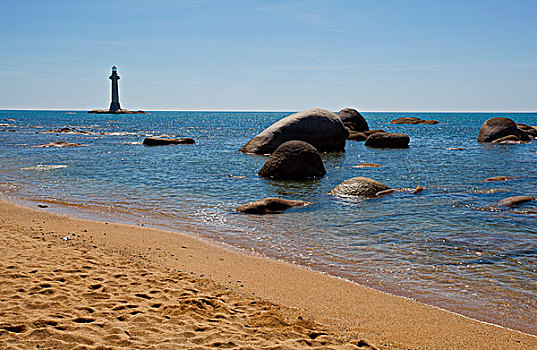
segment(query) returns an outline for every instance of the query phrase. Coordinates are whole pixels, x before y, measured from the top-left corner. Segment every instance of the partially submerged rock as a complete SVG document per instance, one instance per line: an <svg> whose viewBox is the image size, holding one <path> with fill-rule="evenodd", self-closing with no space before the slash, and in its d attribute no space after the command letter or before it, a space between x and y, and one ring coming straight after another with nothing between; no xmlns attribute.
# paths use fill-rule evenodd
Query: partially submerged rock
<svg viewBox="0 0 537 350"><path fill-rule="evenodd" d="M317 150L310 144L306 142L294 140L283 143L275 150L263 166L259 172L259 176L275 179L289 179L296 180L323 177L326 173L322 160Z"/></svg>
<svg viewBox="0 0 537 350"><path fill-rule="evenodd" d="M376 163L361 163L354 166L352 167L355 168L378 168L384 166Z"/></svg>
<svg viewBox="0 0 537 350"><path fill-rule="evenodd" d="M34 148L64 148L81 147L86 146L78 143L71 143L64 141L56 141L47 144L32 146Z"/></svg>
<svg viewBox="0 0 537 350"><path fill-rule="evenodd" d="M425 188L419 185L412 191L412 194L417 194L423 191Z"/></svg>
<svg viewBox="0 0 537 350"><path fill-rule="evenodd" d="M485 179L485 181L490 182L508 181L509 180L515 179L515 177L511 176L495 176L497 177L492 177Z"/></svg>
<svg viewBox="0 0 537 350"><path fill-rule="evenodd" d="M513 196L501 200L497 202L495 206L500 207L512 207L525 203L535 200L535 198L531 196Z"/></svg>
<svg viewBox="0 0 537 350"><path fill-rule="evenodd" d="M177 139L175 138L153 137L146 137L143 142L142 144L148 146L161 146L165 145L182 144L195 144L195 140L191 138L181 138Z"/></svg>
<svg viewBox="0 0 537 350"><path fill-rule="evenodd" d="M537 138L537 127L530 126L525 124L517 123L516 124L517 128L521 131L523 132L531 138Z"/></svg>
<svg viewBox="0 0 537 350"><path fill-rule="evenodd" d="M503 141L520 141L525 142L530 140L529 136L523 131L519 129L514 121L508 118L502 117L496 117L486 120L482 125L479 132L477 140L482 143L490 142L510 136L511 137L507 139L503 139Z"/></svg>
<svg viewBox="0 0 537 350"><path fill-rule="evenodd" d="M345 127L352 131L360 132L369 130L368 124L364 117L356 110L351 108L345 108L338 112L338 117L343 123Z"/></svg>
<svg viewBox="0 0 537 350"><path fill-rule="evenodd" d="M376 133L385 133L385 130L375 129L373 130L369 130L361 132L360 132L349 130L349 135L346 140L357 141L365 141L368 137L369 136Z"/></svg>
<svg viewBox="0 0 537 350"><path fill-rule="evenodd" d="M52 133L71 134L77 134L90 135L94 135L94 133L89 131L81 130L73 128L65 127L64 128L54 129L42 132L43 133Z"/></svg>
<svg viewBox="0 0 537 350"><path fill-rule="evenodd" d="M335 195L351 196L368 197L376 197L379 192L390 190L390 187L380 182L370 178L364 177L355 177L341 183L332 189L329 193Z"/></svg>
<svg viewBox="0 0 537 350"><path fill-rule="evenodd" d="M415 117L401 117L390 122L390 124L423 124L427 125L438 124L439 122L435 120L423 120L419 118Z"/></svg>
<svg viewBox="0 0 537 350"><path fill-rule="evenodd" d="M399 133L376 133L371 135L367 138L365 142L365 146L379 148L408 148L409 143L411 138L408 135Z"/></svg>
<svg viewBox="0 0 537 350"><path fill-rule="evenodd" d="M273 153L282 143L293 140L298 140L310 143L320 152L345 152L345 144L348 133L341 120L332 112L323 109L315 108L293 114L278 121L260 133L239 150L244 153L265 154Z"/></svg>
<svg viewBox="0 0 537 350"><path fill-rule="evenodd" d="M292 207L301 206L305 206L313 203L297 200L288 200L279 198L275 198L269 197L254 202L250 202L242 205L236 208L237 212L252 214L262 214L277 213L282 212Z"/></svg>

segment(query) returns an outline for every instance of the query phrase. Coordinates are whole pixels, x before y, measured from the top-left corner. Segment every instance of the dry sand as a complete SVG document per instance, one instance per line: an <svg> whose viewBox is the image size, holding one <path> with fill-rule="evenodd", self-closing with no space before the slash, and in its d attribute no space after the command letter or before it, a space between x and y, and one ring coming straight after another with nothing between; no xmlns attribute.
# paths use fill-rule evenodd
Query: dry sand
<svg viewBox="0 0 537 350"><path fill-rule="evenodd" d="M294 349L298 348L345 349L537 349L537 337L476 321L406 299L393 296L293 265L245 254L184 234L136 226L90 221L48 213L48 209L30 209L0 199L0 349L116 349L120 348L195 349L228 348L253 349ZM62 240L67 235L71 240Z"/></svg>

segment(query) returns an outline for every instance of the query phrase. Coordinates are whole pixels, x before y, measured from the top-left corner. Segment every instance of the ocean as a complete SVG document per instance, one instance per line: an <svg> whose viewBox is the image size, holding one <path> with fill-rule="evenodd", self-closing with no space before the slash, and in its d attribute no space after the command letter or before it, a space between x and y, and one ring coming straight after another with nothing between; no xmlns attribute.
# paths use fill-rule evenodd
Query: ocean
<svg viewBox="0 0 537 350"><path fill-rule="evenodd" d="M479 144L476 139L481 124L490 117L505 116L523 124L537 125L537 113L363 113L371 128L408 134L411 139L409 149L376 149L365 147L363 142L347 141L345 154L322 154L327 174L316 181L275 181L261 178L256 175L268 157L238 153L239 148L265 128L292 112L151 112L145 115L101 115L78 111L0 111L0 191L4 197L49 205L49 210L73 213L83 217L148 225L198 235L253 253L294 263L394 294L407 297L471 317L537 335L537 215L524 212L537 210L537 200L512 209L498 210L489 208L498 200L515 195L537 196L537 141L518 145ZM327 194L336 184L356 176L370 177L394 188L412 189L421 184L426 190L416 195L404 190L373 200L338 198ZM234 209L241 204L269 196L310 201L313 205L292 209L284 213L264 216L237 214ZM195 138L196 145L145 147L141 143L146 135L163 135ZM389 121L405 116L439 120L437 125L391 125ZM30 147L54 141L76 142L86 146L74 148L38 148ZM67 127L90 132L86 134L63 134L42 132ZM362 162L382 164L380 168L352 168ZM495 176L513 177L510 181L488 182L484 179Z"/></svg>

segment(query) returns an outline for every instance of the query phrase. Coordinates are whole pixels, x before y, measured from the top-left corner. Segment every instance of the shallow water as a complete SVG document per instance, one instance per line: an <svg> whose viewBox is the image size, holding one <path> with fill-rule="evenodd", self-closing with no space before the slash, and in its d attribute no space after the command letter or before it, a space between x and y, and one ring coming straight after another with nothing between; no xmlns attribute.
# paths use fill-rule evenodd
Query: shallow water
<svg viewBox="0 0 537 350"><path fill-rule="evenodd" d="M481 123L492 116L507 116L522 124L537 125L537 114L419 113L363 113L372 129L407 133L411 138L410 148L401 150L372 149L359 142L347 141L346 154L323 154L327 175L316 181L297 182L264 180L255 175L267 157L241 154L236 151L260 131L290 113L202 112L153 112L147 115L95 115L82 112L0 111L0 189L9 196L74 206L100 212L112 212L121 218L179 230L198 230L202 235L269 256L301 264L383 290L413 298L476 318L537 334L537 215L516 213L525 210L537 210L535 201L513 210L481 210L503 198L516 195L537 195L537 141L521 145L483 145L475 142ZM337 184L354 176L371 177L395 188L413 188L420 184L427 189L416 196L405 190L381 198L365 200L332 197L326 193ZM240 215L233 211L240 204L268 196L307 200L316 204L277 215L258 216ZM197 144L160 147L144 147L140 143L147 134L194 137ZM439 120L439 125L389 125L389 121L406 115ZM30 147L59 140L80 143L87 147L63 149ZM94 135L71 135L40 132L71 125ZM514 176L513 180L502 182L484 182L486 178L499 175ZM380 168L352 168L362 162L383 164ZM493 189L492 193L475 193ZM458 146L463 150L447 150Z"/></svg>

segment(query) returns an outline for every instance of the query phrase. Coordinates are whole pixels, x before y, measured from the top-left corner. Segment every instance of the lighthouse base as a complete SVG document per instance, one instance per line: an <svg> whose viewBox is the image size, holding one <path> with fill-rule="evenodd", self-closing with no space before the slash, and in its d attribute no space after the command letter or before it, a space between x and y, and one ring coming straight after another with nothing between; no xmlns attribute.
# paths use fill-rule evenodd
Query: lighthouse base
<svg viewBox="0 0 537 350"><path fill-rule="evenodd" d="M107 109L94 109L96 110L91 110L87 113L98 114L148 114L142 110L134 111L123 109L118 109L114 111Z"/></svg>

